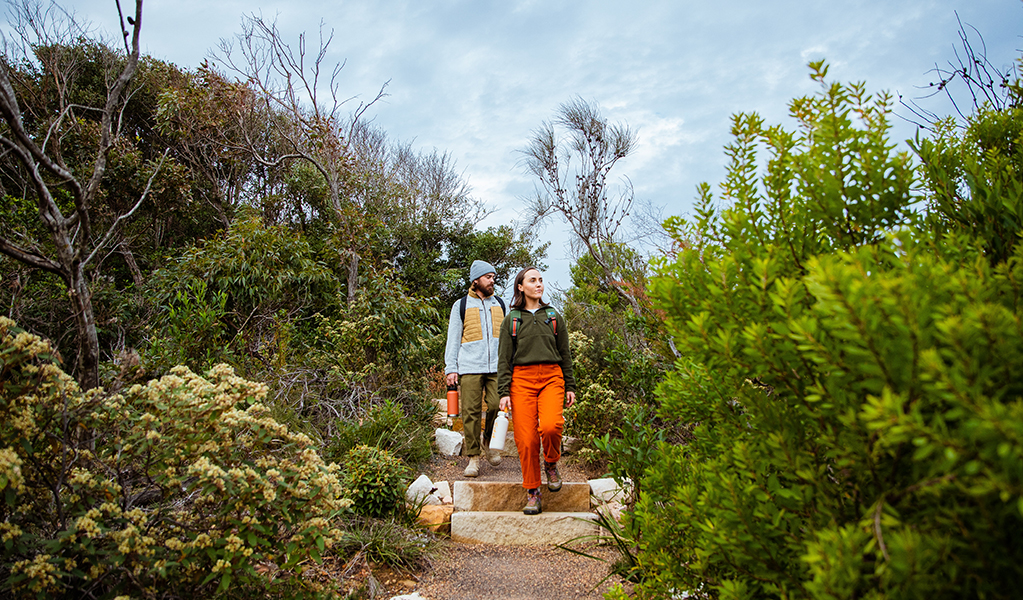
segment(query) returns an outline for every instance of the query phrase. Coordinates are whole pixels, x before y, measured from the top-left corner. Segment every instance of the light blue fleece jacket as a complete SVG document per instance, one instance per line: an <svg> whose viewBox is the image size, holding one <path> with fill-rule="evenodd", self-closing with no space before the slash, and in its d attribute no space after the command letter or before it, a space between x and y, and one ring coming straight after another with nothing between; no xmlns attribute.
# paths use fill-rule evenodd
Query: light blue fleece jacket
<svg viewBox="0 0 1023 600"><path fill-rule="evenodd" d="M464 324L460 314L460 299L453 304L450 315L445 354L445 374L457 373L462 374L496 373L498 366L498 354L500 335L500 325L505 313L494 295L483 300L471 291L468 295Z"/></svg>

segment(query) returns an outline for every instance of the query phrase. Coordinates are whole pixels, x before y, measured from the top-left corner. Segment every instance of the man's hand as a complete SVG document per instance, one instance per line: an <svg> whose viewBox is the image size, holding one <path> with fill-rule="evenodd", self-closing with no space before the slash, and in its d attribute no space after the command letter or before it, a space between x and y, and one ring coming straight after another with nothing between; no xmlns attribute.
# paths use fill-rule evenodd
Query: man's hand
<svg viewBox="0 0 1023 600"><path fill-rule="evenodd" d="M507 412L511 410L511 401L510 396L505 396L500 399L500 410Z"/></svg>
<svg viewBox="0 0 1023 600"><path fill-rule="evenodd" d="M566 397L565 408L570 408L574 404L575 400L575 392L566 392Z"/></svg>
<svg viewBox="0 0 1023 600"><path fill-rule="evenodd" d="M458 385L458 373L449 373L446 380L448 386Z"/></svg>

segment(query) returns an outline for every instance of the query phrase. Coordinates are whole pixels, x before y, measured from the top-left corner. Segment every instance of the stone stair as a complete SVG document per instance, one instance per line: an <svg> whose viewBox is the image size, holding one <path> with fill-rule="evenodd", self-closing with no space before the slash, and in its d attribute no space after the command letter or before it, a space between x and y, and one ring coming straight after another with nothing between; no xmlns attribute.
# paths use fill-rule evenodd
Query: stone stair
<svg viewBox="0 0 1023 600"><path fill-rule="evenodd" d="M502 545L550 545L563 544L577 538L599 534L593 502L606 506L621 496L608 495L609 480L594 480L583 483L566 481L558 492L551 493L545 485L541 487L543 512L538 515L524 515L522 509L526 500L526 493L520 482L482 481L454 481L449 495L440 506L424 506L419 520L439 533L448 533L453 541L465 543L484 543ZM435 399L438 407L435 424L454 432L462 432L461 418L447 418L446 398ZM517 462L518 454L513 431L510 427L503 452L504 460ZM447 491L447 481L435 485L443 485Z"/></svg>
<svg viewBox="0 0 1023 600"><path fill-rule="evenodd" d="M525 502L525 491L519 483L455 481L452 492L453 506L450 523L450 537L455 542L512 545L562 544L579 537L597 534L596 516L590 509L590 484L565 482L559 492L552 493L543 485L541 489L543 512L538 515L526 515L521 512Z"/></svg>

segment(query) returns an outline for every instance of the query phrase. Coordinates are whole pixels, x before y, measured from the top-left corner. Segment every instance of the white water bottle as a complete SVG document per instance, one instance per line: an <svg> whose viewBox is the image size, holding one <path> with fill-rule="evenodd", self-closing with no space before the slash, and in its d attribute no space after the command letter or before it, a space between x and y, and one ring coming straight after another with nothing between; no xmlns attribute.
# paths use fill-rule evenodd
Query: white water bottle
<svg viewBox="0 0 1023 600"><path fill-rule="evenodd" d="M489 448L493 450L502 450L504 449L509 422L505 411L500 411L495 421L492 436L490 441Z"/></svg>

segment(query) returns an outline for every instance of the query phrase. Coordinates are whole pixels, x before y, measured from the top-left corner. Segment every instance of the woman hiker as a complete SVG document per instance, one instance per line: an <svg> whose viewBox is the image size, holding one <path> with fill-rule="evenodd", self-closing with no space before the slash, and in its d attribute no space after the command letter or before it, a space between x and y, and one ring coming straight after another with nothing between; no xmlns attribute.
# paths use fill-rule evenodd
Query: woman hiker
<svg viewBox="0 0 1023 600"><path fill-rule="evenodd" d="M557 467L560 458L561 440L564 423L563 410L575 402L575 386L566 324L556 310L542 301L544 287L542 275L537 269L529 267L519 272L515 279L511 311L502 324L499 343L498 376L498 391L501 411L511 409L514 437L520 459L524 487L527 491L527 500L523 513L533 515L542 512L540 488L541 480L539 453L542 441L548 492L558 492L562 484Z"/></svg>

